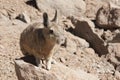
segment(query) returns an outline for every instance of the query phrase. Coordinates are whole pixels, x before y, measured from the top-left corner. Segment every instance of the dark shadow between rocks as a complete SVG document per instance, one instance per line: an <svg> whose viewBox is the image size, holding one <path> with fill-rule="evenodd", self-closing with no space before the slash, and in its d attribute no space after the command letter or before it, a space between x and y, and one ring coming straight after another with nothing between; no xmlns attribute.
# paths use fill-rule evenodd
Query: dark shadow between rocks
<svg viewBox="0 0 120 80"><path fill-rule="evenodd" d="M74 29L71 27L66 30L67 31L71 33L74 34Z"/></svg>
<svg viewBox="0 0 120 80"><path fill-rule="evenodd" d="M26 3L26 4L31 6L37 9L38 9L37 5L35 0L28 0Z"/></svg>
<svg viewBox="0 0 120 80"><path fill-rule="evenodd" d="M71 29L71 28L66 31L68 31L74 35L84 39L88 42L89 42L91 48L92 47L95 51L99 56L100 56L108 54L108 51L107 46L104 45L104 41L97 36L98 35L94 33L91 28L89 24L87 23L89 22L84 21L80 21L76 19L72 18L71 19L72 24L75 26L75 29Z"/></svg>

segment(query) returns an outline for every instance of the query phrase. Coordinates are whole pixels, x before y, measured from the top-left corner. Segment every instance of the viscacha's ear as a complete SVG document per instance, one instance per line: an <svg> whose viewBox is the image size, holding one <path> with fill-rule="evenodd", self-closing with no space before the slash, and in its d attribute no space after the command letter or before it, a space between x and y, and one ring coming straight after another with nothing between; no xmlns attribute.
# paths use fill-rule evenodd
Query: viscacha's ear
<svg viewBox="0 0 120 80"><path fill-rule="evenodd" d="M57 22L57 10L55 10L55 14L53 20L52 18L51 22Z"/></svg>
<svg viewBox="0 0 120 80"><path fill-rule="evenodd" d="M46 27L48 27L49 23L48 15L45 11L45 13L43 13L43 25Z"/></svg>

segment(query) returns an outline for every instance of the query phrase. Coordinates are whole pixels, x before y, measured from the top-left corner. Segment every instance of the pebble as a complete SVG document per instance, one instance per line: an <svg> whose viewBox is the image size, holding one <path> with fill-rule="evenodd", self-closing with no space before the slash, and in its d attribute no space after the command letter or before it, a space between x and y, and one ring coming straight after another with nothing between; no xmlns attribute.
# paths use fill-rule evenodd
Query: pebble
<svg viewBox="0 0 120 80"><path fill-rule="evenodd" d="M60 59L60 62L65 63L66 61L62 56Z"/></svg>

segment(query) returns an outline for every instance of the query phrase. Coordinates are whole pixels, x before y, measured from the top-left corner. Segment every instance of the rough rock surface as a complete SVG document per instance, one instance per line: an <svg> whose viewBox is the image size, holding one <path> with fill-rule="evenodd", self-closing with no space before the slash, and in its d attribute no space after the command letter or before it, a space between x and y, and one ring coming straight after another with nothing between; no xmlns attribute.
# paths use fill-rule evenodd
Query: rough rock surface
<svg viewBox="0 0 120 80"><path fill-rule="evenodd" d="M96 17L96 24L100 27L104 28L105 29L110 29L119 28L120 26L120 22L119 24L120 20L120 8L115 8L111 5L113 4L107 4L103 6L98 10Z"/></svg>
<svg viewBox="0 0 120 80"><path fill-rule="evenodd" d="M54 64L52 69L49 71L46 70L41 68L36 67L30 64L23 62L25 61L20 60L16 60L15 63L16 72L18 76L18 79L21 80L27 80L25 79L30 80L34 80L32 79L39 80L74 80L72 79L77 80L99 80L97 76L93 75L92 75L81 70L78 71L74 70L71 69L63 65L58 63Z"/></svg>
<svg viewBox="0 0 120 80"><path fill-rule="evenodd" d="M39 10L45 12L51 13L51 10L53 13L56 9L57 10L62 14L60 15L69 16L77 16L78 17L83 16L84 12L85 14L86 9L86 5L84 1L82 0L36 0L36 3Z"/></svg>
<svg viewBox="0 0 120 80"><path fill-rule="evenodd" d="M110 45L113 49L110 50L114 53L115 53L115 56L119 58L118 59L120 58L120 48L119 50L120 46L120 43L109 43L109 47Z"/></svg>
<svg viewBox="0 0 120 80"><path fill-rule="evenodd" d="M120 1L118 0L84 0L86 4L86 12L85 13L86 17L92 20L96 20L96 15L98 10L103 6L109 3L113 5L111 6L115 5L113 6L118 8L119 5L120 7Z"/></svg>
<svg viewBox="0 0 120 80"><path fill-rule="evenodd" d="M110 54L109 57L111 63L116 67L119 65L120 65L120 48L119 50L120 46L120 43L109 43L109 45L108 49Z"/></svg>
<svg viewBox="0 0 120 80"><path fill-rule="evenodd" d="M116 79L119 80L120 80L120 72L118 71L116 71L115 74Z"/></svg>
<svg viewBox="0 0 120 80"><path fill-rule="evenodd" d="M96 16L96 14L99 8L104 4L103 1L99 0L85 0L86 6L86 12L85 13L86 17L88 17L90 19L95 20Z"/></svg>
<svg viewBox="0 0 120 80"><path fill-rule="evenodd" d="M76 53L77 51L77 50L85 48L88 48L89 47L89 43L85 40L76 36L75 36L68 32L65 33L66 39L66 50L70 53ZM71 46L71 44L72 44L72 45Z"/></svg>

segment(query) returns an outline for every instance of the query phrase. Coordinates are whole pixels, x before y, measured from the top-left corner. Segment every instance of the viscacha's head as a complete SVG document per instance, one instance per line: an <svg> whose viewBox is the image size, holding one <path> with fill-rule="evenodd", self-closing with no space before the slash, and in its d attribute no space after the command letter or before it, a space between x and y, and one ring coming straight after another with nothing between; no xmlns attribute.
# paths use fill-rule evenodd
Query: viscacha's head
<svg viewBox="0 0 120 80"><path fill-rule="evenodd" d="M44 37L49 40L50 39L52 39L56 41L56 43L62 45L60 44L64 44L65 40L64 31L62 27L58 25L57 20L57 9L55 12L54 18L51 20L49 20L48 15L45 11L45 13L43 13L43 23L44 27L43 34L44 32Z"/></svg>

